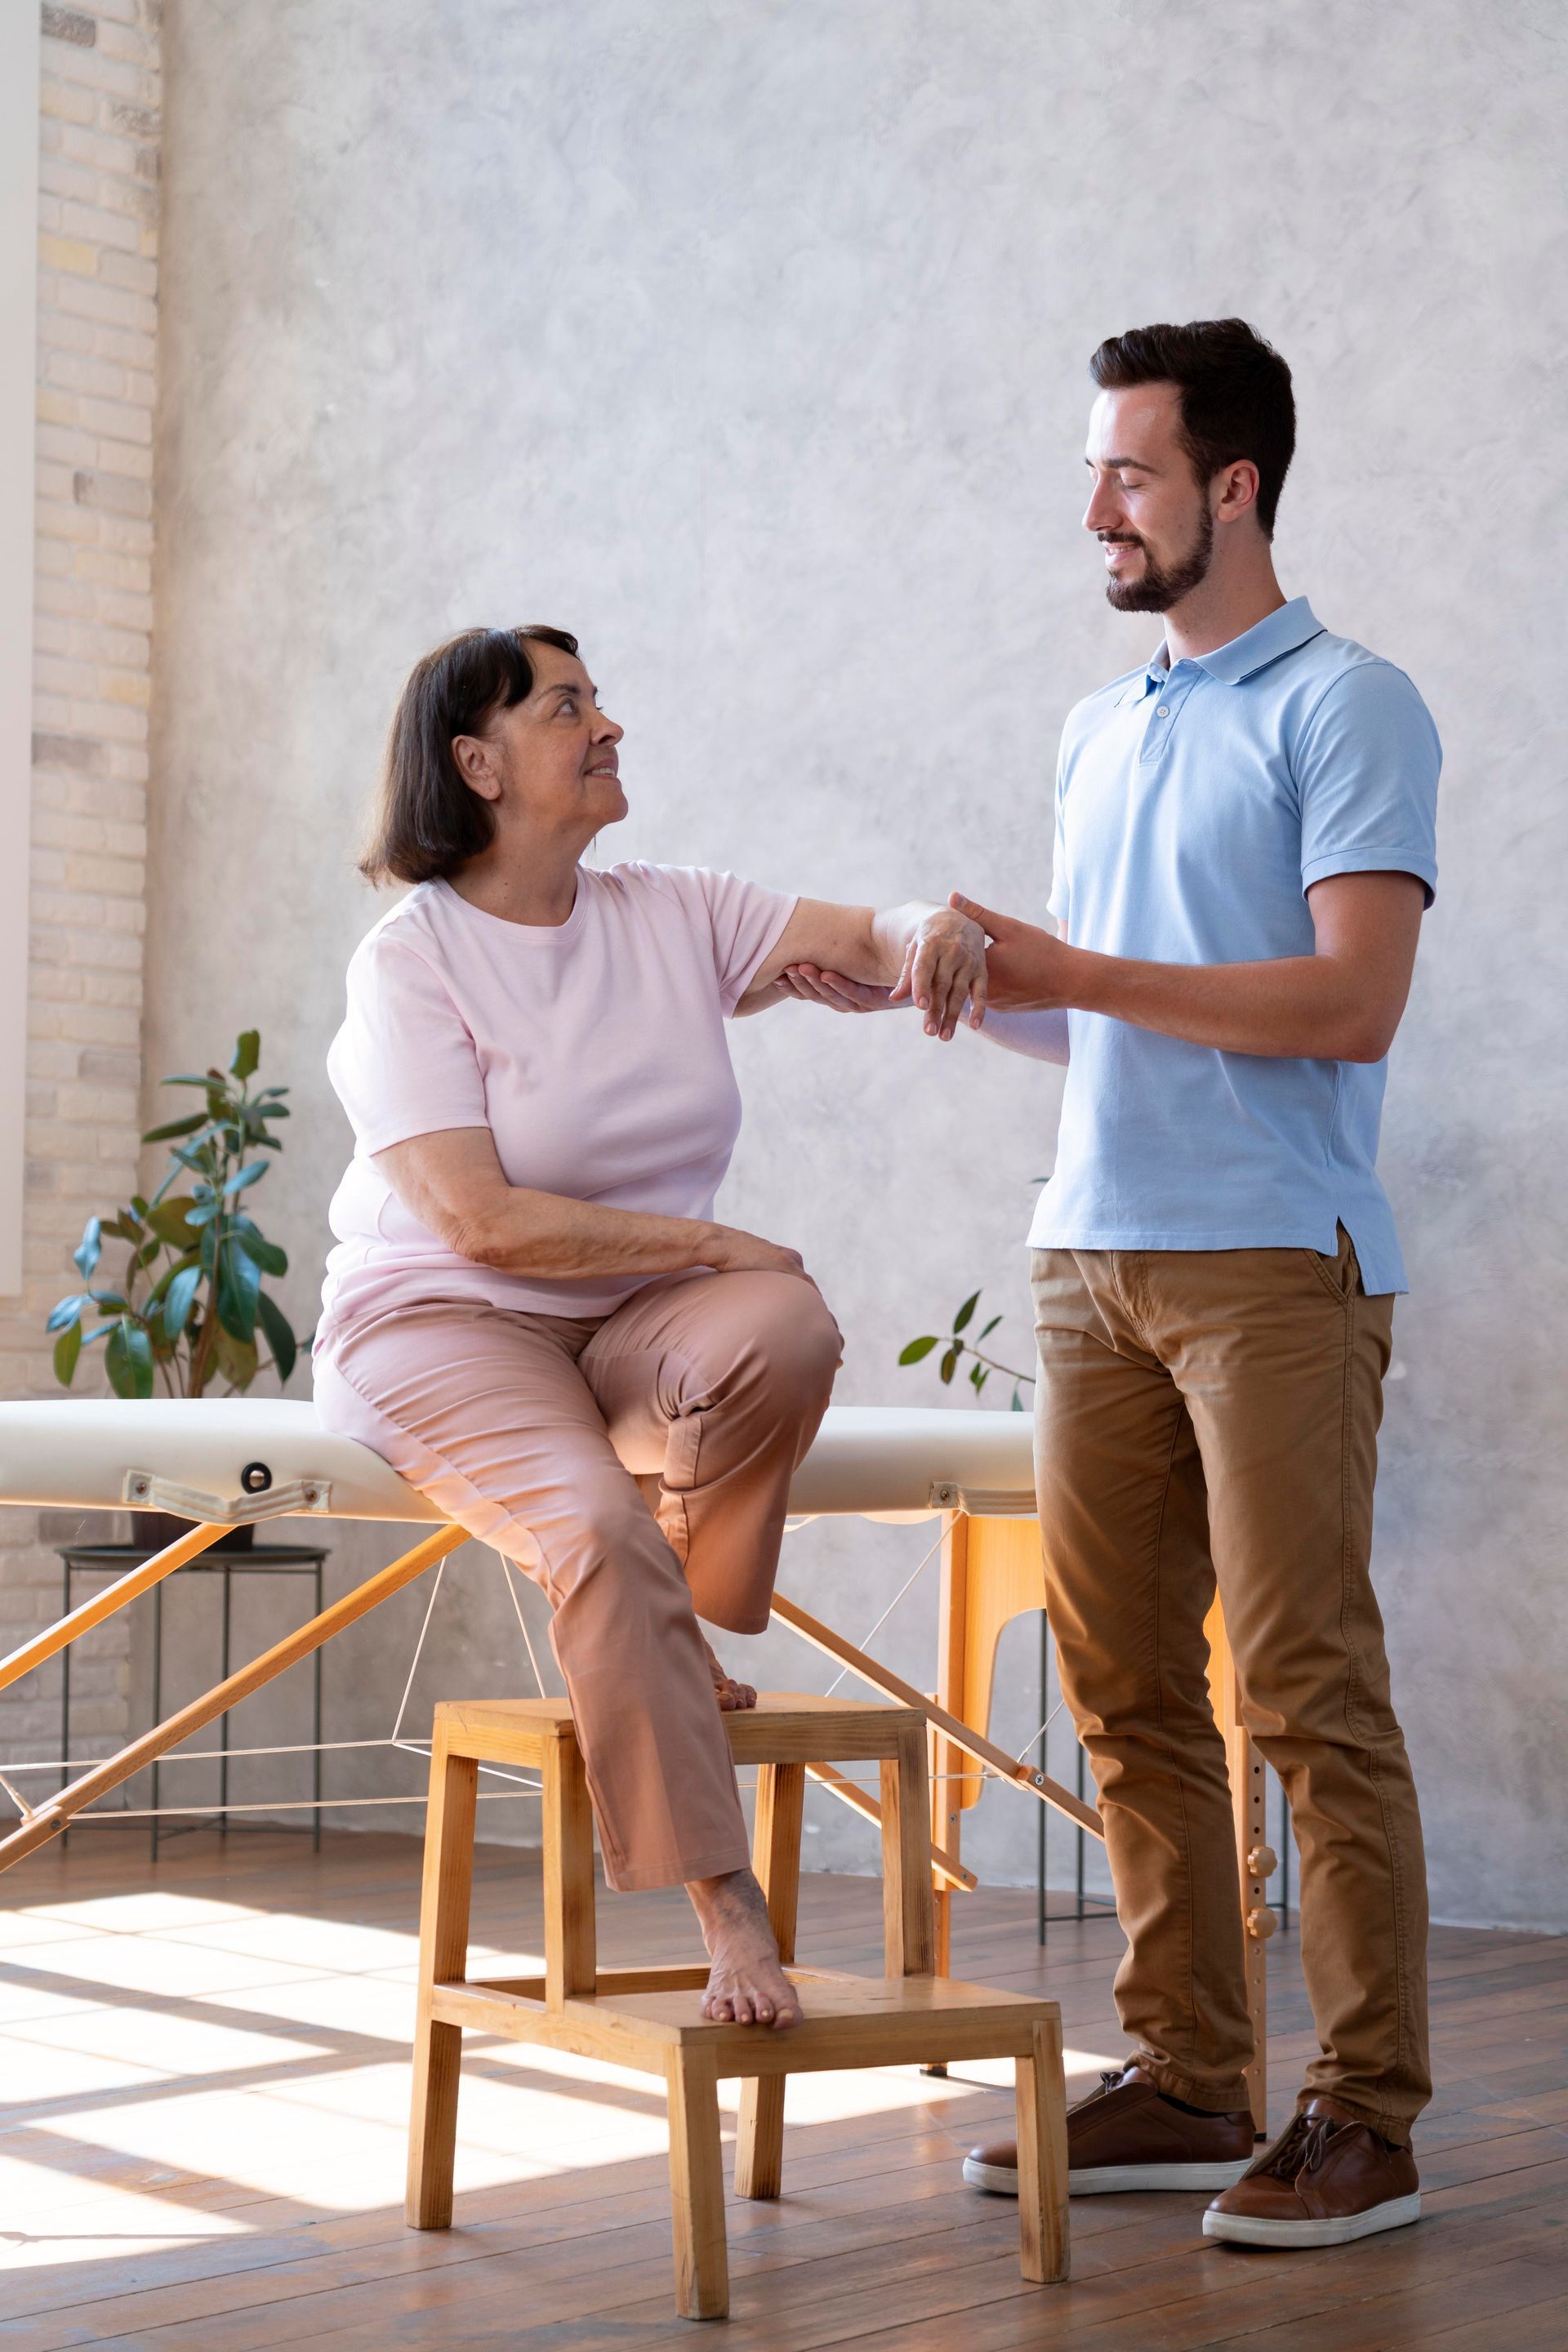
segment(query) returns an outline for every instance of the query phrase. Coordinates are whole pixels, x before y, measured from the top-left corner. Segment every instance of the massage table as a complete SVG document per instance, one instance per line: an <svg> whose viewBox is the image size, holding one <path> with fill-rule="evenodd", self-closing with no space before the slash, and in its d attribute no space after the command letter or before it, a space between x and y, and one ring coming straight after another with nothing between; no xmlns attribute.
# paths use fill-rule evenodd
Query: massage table
<svg viewBox="0 0 1568 2352"><path fill-rule="evenodd" d="M286 1516L405 1523L426 1530L403 1555L226 1680L24 1813L0 1843L0 1871L44 1844L89 1806L436 1566L469 1538L365 1446L321 1430L310 1403L275 1399L0 1402L0 1505L100 1510L155 1509L189 1518L190 1530L0 1660L0 1689L31 1672L207 1549L234 1525ZM1104 1836L1098 1812L1034 1764L1012 1756L988 1738L997 1643L1013 1617L1046 1607L1040 1535L1034 1513L1031 1419L1026 1414L950 1409L831 1407L790 1489L795 1520L843 1515L893 1521L940 1520L941 1580L939 1653L934 1693L921 1693L781 1592L774 1595L773 1616L896 1705L920 1706L931 1726L938 1972L949 1972L953 1897L976 1883L961 1860L962 1819L994 1776L1054 1807L1090 1835ZM1217 1605L1209 1621L1211 1693L1227 1750L1241 1880L1249 1998L1258 2054L1248 2084L1259 2129L1265 2116L1266 1942L1276 1923L1265 1892L1276 1861L1266 1842L1263 1766L1239 1719L1235 1672ZM826 1767L813 1775L868 1820L880 1819L872 1797Z"/></svg>

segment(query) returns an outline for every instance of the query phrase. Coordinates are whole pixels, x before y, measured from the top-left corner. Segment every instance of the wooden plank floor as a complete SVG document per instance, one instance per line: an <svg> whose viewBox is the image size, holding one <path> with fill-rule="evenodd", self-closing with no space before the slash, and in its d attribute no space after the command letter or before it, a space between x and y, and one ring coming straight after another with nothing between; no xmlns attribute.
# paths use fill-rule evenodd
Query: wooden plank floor
<svg viewBox="0 0 1568 2352"><path fill-rule="evenodd" d="M458 2227L438 2235L406 2231L399 2212L419 1864L413 1838L335 1835L313 1857L305 1840L265 1831L183 1837L151 1869L142 1835L102 1826L32 1857L0 1885L0 2352L239 2352L304 2343L323 2352L397 2352L397 2347L594 2352L690 2344L693 2329L671 2315L663 2102L651 2080L512 2045L469 2042L461 2112ZM734 2315L720 2339L742 2352L1003 2352L1068 2342L1089 2352L1188 2352L1215 2345L1276 2352L1561 2352L1568 2344L1568 1938L1438 1930L1433 1945L1438 2095L1418 2139L1427 2216L1416 2228L1331 2253L1264 2255L1205 2243L1199 2198L1105 2198L1074 2204L1074 2281L1064 2289L1025 2288L1016 2269L1015 2207L963 2189L957 2162L973 2139L1011 2126L1000 2067L938 2082L907 2072L798 2078L791 2084L784 2200L729 2208ZM1029 1896L984 1891L961 1904L954 1969L978 1980L1049 1991L1061 2000L1078 2088L1121 2052L1109 1992L1120 1939L1111 1921L1060 1926L1039 1953ZM876 1970L879 1890L871 1880L813 1877L804 1885L802 1958ZM537 1861L494 1846L482 1852L475 1935L500 1963L539 1954ZM695 1930L679 1895L606 1899L601 1945L608 1963L696 1957ZM1312 2044L1292 1936L1272 1943L1276 2105L1285 2109Z"/></svg>

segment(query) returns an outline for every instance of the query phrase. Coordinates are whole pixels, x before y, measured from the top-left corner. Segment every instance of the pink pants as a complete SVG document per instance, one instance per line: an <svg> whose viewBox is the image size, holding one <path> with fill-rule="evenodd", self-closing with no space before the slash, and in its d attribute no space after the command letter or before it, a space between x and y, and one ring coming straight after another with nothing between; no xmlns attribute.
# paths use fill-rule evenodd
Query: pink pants
<svg viewBox="0 0 1568 2352"><path fill-rule="evenodd" d="M552 1646L571 1695L611 1887L635 1889L681 1883L744 1867L749 1853L732 1765L696 1613L734 1633L755 1633L767 1625L790 1480L820 1424L840 1357L841 1335L814 1286L783 1273L744 1272L674 1276L645 1286L606 1318L570 1319L463 1302L427 1302L363 1318L334 1337L315 1360L315 1397L323 1425L369 1445L448 1517L521 1564L551 1598Z"/></svg>

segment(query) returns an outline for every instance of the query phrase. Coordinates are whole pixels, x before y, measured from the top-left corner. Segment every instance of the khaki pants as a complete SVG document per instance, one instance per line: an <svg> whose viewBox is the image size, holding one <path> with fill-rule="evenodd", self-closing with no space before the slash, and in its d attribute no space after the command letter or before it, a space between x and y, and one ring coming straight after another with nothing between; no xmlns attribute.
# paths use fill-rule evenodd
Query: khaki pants
<svg viewBox="0 0 1568 2352"><path fill-rule="evenodd" d="M731 1755L696 1617L746 1634L766 1628L790 1483L825 1412L842 1347L836 1323L812 1285L784 1274L754 1272L689 1276L647 1285L608 1317L578 1320L437 1300L352 1323L316 1360L316 1403L324 1425L364 1442L454 1521L523 1565L552 1601L552 1641L572 1699L610 1885L624 1890L683 1883L747 1866L750 1853Z"/></svg>
<svg viewBox="0 0 1568 2352"><path fill-rule="evenodd" d="M1286 1788L1300 1853L1300 1950L1321 2052L1308 2071L1305 2096L1326 2092L1388 2138L1403 2141L1430 2095L1426 2000L1426 1888L1417 1798L1391 1696L1381 1617L1368 1573L1382 1382L1391 1351L1392 1298L1365 1297L1351 1244L1342 1231L1337 1261L1300 1248L1150 1252L1036 1251L1033 1283L1040 1357L1036 1460L1048 1599L1064 1691L1095 1773L1126 1952L1115 1986L1121 2023L1162 2090L1209 2110L1241 2109L1252 2040L1246 2000L1237 1867L1224 1748L1207 1698L1203 1624L1217 1583L1238 1673L1243 1722Z"/></svg>

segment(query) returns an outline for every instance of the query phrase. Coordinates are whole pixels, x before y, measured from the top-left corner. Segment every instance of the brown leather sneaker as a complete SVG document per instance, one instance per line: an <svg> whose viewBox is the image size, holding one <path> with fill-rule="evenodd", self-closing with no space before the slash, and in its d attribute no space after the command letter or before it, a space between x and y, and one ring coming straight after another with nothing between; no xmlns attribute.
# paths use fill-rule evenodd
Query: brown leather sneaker
<svg viewBox="0 0 1568 2352"><path fill-rule="evenodd" d="M1247 2245L1283 2248L1313 2248L1335 2245L1413 2222L1420 2217L1418 2174L1410 2148L1391 2145L1328 2096L1316 2096L1237 2184L1214 2201L1204 2217L1204 2235Z"/></svg>
<svg viewBox="0 0 1568 2352"><path fill-rule="evenodd" d="M1240 2180L1252 2158L1256 2139L1251 2112L1198 2114L1164 2097L1141 2066L1102 2072L1100 2088L1068 2110L1069 2193L1079 2195L1150 2190L1211 2191ZM1016 2146L1013 2140L977 2147L963 2162L963 2178L970 2186L1000 2194L1017 2195Z"/></svg>

